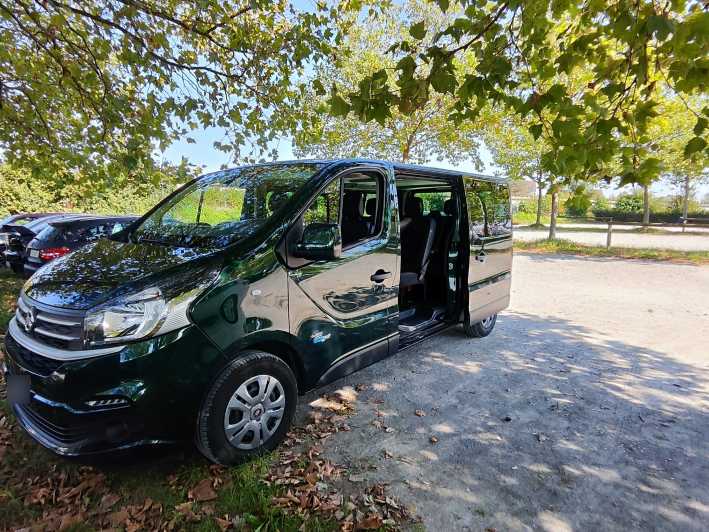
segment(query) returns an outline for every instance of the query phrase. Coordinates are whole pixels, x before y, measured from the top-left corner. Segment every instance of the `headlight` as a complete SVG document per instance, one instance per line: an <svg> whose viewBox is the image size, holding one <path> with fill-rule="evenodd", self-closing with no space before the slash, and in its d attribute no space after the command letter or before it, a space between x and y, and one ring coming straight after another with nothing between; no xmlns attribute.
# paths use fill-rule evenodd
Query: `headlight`
<svg viewBox="0 0 709 532"><path fill-rule="evenodd" d="M189 306L203 291L207 283L203 282L198 286L168 299L158 287L145 289L137 294L126 296L106 306L97 308L86 316L84 323L84 336L87 347L117 343L125 343L167 333L189 325L188 310Z"/></svg>

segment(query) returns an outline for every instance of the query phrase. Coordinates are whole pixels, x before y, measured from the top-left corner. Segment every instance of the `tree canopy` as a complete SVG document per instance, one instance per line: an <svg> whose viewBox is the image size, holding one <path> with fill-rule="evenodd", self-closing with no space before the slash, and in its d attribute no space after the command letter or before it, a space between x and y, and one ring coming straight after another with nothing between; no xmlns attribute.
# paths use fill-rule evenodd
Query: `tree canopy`
<svg viewBox="0 0 709 532"><path fill-rule="evenodd" d="M659 174L661 169L651 157L644 157L645 146L636 140L647 133L649 120L657 115L659 99L671 93L686 101L686 96L706 92L709 75L709 16L701 2L636 0L600 1L543 0L509 1L494 0L481 2L462 2L463 13L441 31L429 27L426 20L413 20L407 36L388 50L397 61L394 69L382 69L361 77L356 90L344 93L333 88L330 103L333 114L346 116L350 112L362 120L384 122L395 109L409 115L440 94L453 97L455 102L447 113L454 124L475 121L489 104L501 105L529 122L529 132L536 138L545 135L549 148L543 156L543 166L551 173L574 181L607 176L605 172L612 164L620 165L625 181L641 183ZM694 117L693 133L683 150L686 157L707 149L708 107L690 110ZM443 13L459 5L446 0L435 1ZM457 61L461 54L473 53L474 63ZM424 39L433 39L422 53L418 47Z"/></svg>
<svg viewBox="0 0 709 532"><path fill-rule="evenodd" d="M266 152L275 134L289 130L298 111L294 96L298 91L296 80L307 61L316 62L338 38L331 24L336 12L321 5L310 10L297 10L285 0L203 0L195 3L182 0L16 0L0 3L0 147L6 160L20 166L41 170L46 177L72 179L102 171L106 174L150 164L153 151L198 128L221 127L227 131L227 137L218 145L242 159Z"/></svg>
<svg viewBox="0 0 709 532"><path fill-rule="evenodd" d="M371 157L423 164L435 159L453 162L471 159L476 166L481 165L478 153L482 130L481 122L468 121L455 126L448 121L447 110L455 103L452 95L436 94L412 112L404 113L394 108L386 119L380 122L363 122L351 114L346 117L327 114L327 93L321 80L326 80L339 92L349 92L357 89L357 84L361 76L383 69L394 70L397 61L386 50L408 34L408 21L412 19L424 19L429 26L443 29L455 18L455 12L444 14L434 5L424 0L412 0L401 4L393 4L377 15L371 14L358 21L356 13L347 15L349 31L344 36L340 47L342 51L320 65L314 72L303 104L308 118L302 121L294 138L296 155L324 157ZM419 50L424 51L430 40L417 42ZM470 60L470 56L462 56L458 60Z"/></svg>

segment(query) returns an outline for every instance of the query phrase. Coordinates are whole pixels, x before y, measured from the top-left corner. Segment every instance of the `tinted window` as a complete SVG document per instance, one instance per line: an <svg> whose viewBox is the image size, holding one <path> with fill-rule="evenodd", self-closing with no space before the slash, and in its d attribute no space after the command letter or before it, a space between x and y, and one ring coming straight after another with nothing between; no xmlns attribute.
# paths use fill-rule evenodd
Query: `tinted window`
<svg viewBox="0 0 709 532"><path fill-rule="evenodd" d="M423 214L427 215L434 211L441 213L444 212L444 202L451 198L451 192L442 192L415 192L415 196L422 199L423 203Z"/></svg>
<svg viewBox="0 0 709 532"><path fill-rule="evenodd" d="M477 237L490 236L505 236L511 234L512 226L510 207L509 188L505 185L481 181L476 181L473 187L466 190L471 230Z"/></svg>
<svg viewBox="0 0 709 532"><path fill-rule="evenodd" d="M339 223L340 203L340 180L336 179L327 186L313 201L304 213L303 217L305 226L314 223Z"/></svg>
<svg viewBox="0 0 709 532"><path fill-rule="evenodd" d="M343 247L351 246L361 241L369 238L379 233L381 226L382 210L382 198L383 182L380 176L365 174L354 174L343 178L342 209L342 222L341 226Z"/></svg>
<svg viewBox="0 0 709 532"><path fill-rule="evenodd" d="M212 174L204 177L166 201L135 230L134 236L139 240L148 240L182 246L223 246L252 233L287 204L292 194L322 166L314 163L299 163L245 167Z"/></svg>

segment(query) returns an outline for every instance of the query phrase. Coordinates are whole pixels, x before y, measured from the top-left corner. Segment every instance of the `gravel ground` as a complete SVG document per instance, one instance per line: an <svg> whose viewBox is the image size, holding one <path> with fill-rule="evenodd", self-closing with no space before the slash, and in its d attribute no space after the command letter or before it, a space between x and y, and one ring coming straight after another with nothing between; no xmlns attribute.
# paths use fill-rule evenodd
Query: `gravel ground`
<svg viewBox="0 0 709 532"><path fill-rule="evenodd" d="M454 328L319 391L339 390L356 397L351 431L338 433L326 440L325 455L349 467L353 488L377 482L389 483L390 491L422 518L427 530L708 530L709 515L709 268L687 265L518 253L514 261L512 306L501 315L490 337L473 341ZM317 394L313 393L302 402L301 416Z"/></svg>
<svg viewBox="0 0 709 532"><path fill-rule="evenodd" d="M685 251L709 251L709 231L706 235L694 234L683 234L679 232L675 234L649 234L618 232L614 232L612 236L612 245L616 247L671 249ZM607 236L605 232L584 232L569 230L562 227L557 230L557 237L573 241L582 244L598 246L605 246ZM548 238L548 230L537 230L519 229L514 232L514 238L518 240L529 241L544 239Z"/></svg>

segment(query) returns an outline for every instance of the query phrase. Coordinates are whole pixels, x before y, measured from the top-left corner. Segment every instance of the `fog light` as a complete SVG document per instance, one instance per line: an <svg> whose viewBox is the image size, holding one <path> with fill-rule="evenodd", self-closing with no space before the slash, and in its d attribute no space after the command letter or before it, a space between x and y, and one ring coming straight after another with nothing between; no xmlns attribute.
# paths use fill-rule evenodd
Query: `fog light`
<svg viewBox="0 0 709 532"><path fill-rule="evenodd" d="M105 399L95 399L87 401L85 404L93 408L114 407L119 406L123 406L128 405L128 400L125 398L107 398Z"/></svg>

